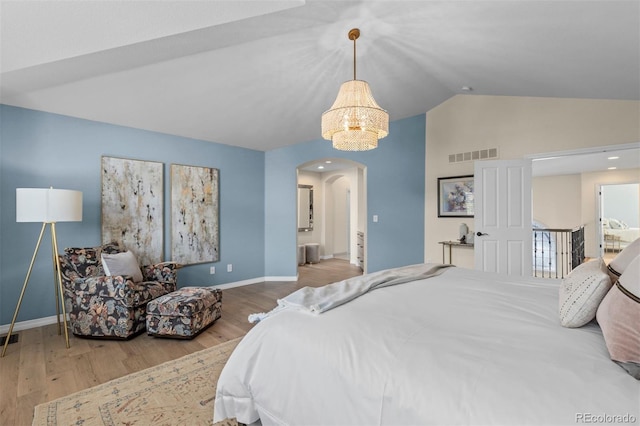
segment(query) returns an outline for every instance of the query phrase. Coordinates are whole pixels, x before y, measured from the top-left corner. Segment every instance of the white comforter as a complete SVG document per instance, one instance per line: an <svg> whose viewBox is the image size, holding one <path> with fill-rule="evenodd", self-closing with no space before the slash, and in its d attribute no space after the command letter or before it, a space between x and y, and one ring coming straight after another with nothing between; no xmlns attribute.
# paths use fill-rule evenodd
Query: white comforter
<svg viewBox="0 0 640 426"><path fill-rule="evenodd" d="M620 238L621 242L629 243L634 241L640 237L640 228L635 228L613 229L607 228L609 229L604 229L604 233L616 236Z"/></svg>
<svg viewBox="0 0 640 426"><path fill-rule="evenodd" d="M558 284L530 279L517 279L451 267L436 277L373 290L350 302L319 315L293 310L282 310L256 325L238 345L220 376L215 401L214 421L233 416L243 423L302 425L447 425L451 424L494 425L575 425L600 416L627 416L640 422L640 383L610 360L599 327L593 323L578 329L562 328L558 318Z"/></svg>

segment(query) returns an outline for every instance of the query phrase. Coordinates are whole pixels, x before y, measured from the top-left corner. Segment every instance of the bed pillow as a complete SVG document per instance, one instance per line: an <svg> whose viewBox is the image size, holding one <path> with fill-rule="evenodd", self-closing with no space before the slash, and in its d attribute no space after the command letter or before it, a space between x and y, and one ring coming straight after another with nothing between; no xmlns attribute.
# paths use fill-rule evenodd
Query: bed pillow
<svg viewBox="0 0 640 426"><path fill-rule="evenodd" d="M610 218L609 221L609 225L611 229L622 229L622 225L620 221L616 219Z"/></svg>
<svg viewBox="0 0 640 426"><path fill-rule="evenodd" d="M131 276L134 282L141 282L143 279L142 274L135 255L130 251L126 251L126 252L114 254L102 254L102 260L103 268L107 276Z"/></svg>
<svg viewBox="0 0 640 426"><path fill-rule="evenodd" d="M632 261L601 303L597 311L597 320L601 327L607 348L612 359L622 366L630 374L640 381L640 255Z"/></svg>
<svg viewBox="0 0 640 426"><path fill-rule="evenodd" d="M612 284L605 264L602 258L581 264L571 272L561 281L559 296L559 309L561 324L565 327L581 327L594 319L599 305L610 289Z"/></svg>
<svg viewBox="0 0 640 426"><path fill-rule="evenodd" d="M636 257L640 255L640 237L627 246L619 253L615 257L608 265L608 271L613 283L620 277L627 267Z"/></svg>

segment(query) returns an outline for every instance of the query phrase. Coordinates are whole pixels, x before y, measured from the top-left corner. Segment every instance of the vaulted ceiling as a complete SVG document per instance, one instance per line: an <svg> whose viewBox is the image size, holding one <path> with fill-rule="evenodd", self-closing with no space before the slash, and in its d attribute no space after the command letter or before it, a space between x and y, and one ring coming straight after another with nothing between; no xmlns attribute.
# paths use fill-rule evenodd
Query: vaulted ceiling
<svg viewBox="0 0 640 426"><path fill-rule="evenodd" d="M357 45L357 78L368 81L379 104L389 112L391 121L423 113L458 93L470 94L640 100L640 1L628 1L484 1L323 1L319 0L149 1L0 1L0 99L1 103L260 150L268 150L320 137L320 115L331 106L341 83L353 78L353 45L346 35L354 26L362 30Z"/></svg>

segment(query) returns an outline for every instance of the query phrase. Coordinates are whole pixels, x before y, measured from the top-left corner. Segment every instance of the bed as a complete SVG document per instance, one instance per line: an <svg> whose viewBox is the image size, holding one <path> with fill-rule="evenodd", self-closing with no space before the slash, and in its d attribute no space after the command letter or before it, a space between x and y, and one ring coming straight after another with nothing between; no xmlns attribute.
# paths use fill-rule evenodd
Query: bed
<svg viewBox="0 0 640 426"><path fill-rule="evenodd" d="M631 228L623 221L613 218L602 218L602 224L605 237L610 236L614 237L619 240L622 248L640 237L640 228Z"/></svg>
<svg viewBox="0 0 640 426"><path fill-rule="evenodd" d="M640 419L640 383L610 359L600 327L594 321L581 328L563 328L558 319L559 281L509 277L452 267L430 277L404 281L367 291L319 314L293 308L280 307L268 314L244 337L224 368L218 381L213 421L236 417L242 423L302 425L414 425L418 424L551 425L584 423L594 416L624 416L633 423ZM424 264L390 270L419 275L434 265ZM349 287L353 280L375 280L388 270L336 284Z"/></svg>

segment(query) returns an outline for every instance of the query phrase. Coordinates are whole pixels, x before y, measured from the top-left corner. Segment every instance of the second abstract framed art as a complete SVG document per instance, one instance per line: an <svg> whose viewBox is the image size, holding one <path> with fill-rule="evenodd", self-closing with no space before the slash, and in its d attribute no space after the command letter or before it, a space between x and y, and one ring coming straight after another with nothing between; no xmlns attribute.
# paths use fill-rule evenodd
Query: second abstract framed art
<svg viewBox="0 0 640 426"><path fill-rule="evenodd" d="M214 168L171 164L171 260L184 265L209 262L215 262L219 260L219 170Z"/></svg>

